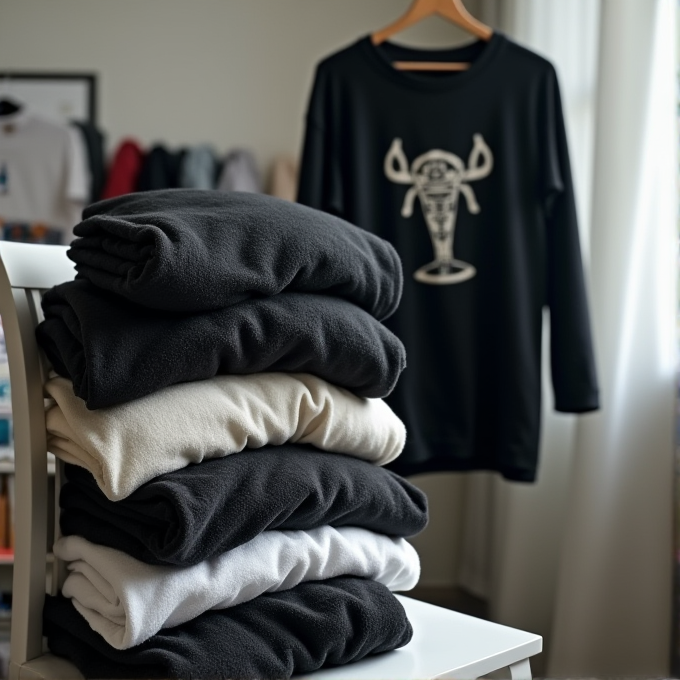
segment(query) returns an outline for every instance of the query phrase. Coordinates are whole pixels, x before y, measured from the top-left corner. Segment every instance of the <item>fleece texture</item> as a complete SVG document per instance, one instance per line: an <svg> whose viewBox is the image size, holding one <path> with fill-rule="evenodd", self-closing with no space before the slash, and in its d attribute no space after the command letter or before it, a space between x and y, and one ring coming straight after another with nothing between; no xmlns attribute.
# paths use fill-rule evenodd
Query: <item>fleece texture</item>
<svg viewBox="0 0 680 680"><path fill-rule="evenodd" d="M404 479L385 469L352 457L320 451L310 446L286 444L278 446L267 446L252 452L244 452L186 467L150 480L125 499L115 502L109 500L99 488L94 477L82 467L65 465L66 480L59 493L61 530L64 535L76 535L121 551L149 564L189 566L242 545L267 529L307 530L322 526L357 526L389 536L412 536L424 529L427 522L427 499L424 493Z"/></svg>
<svg viewBox="0 0 680 680"><path fill-rule="evenodd" d="M260 373L246 376L220 376L202 381L174 385L132 402L93 411L87 409L84 401L74 395L72 383L61 377L49 379L45 387L47 394L56 402L47 411L48 449L65 462L85 467L94 475L100 488L111 501L125 498L146 482L160 475L206 459L223 457L243 450L287 443L311 444L322 450L348 454L383 466L399 455L405 443L405 427L386 403L378 399L363 399L309 374Z"/></svg>
<svg viewBox="0 0 680 680"><path fill-rule="evenodd" d="M197 311L221 308L251 297L268 296L284 291L314 292L347 298L382 321L396 310L402 291L401 263L393 247L382 239L327 213L262 194L184 189L136 193L96 203L84 209L82 222L74 228L75 239L68 253L81 277L144 306L173 311Z"/></svg>
<svg viewBox="0 0 680 680"><path fill-rule="evenodd" d="M405 349L395 335L365 311L342 299L306 293L283 293L267 298L250 299L213 312L181 315L155 311L132 304L123 298L97 288L84 279L58 285L46 293L42 302L45 319L37 328L37 338L57 372L73 381L75 393L92 409L115 405L150 394L167 385L210 378L218 374L248 374L267 371L310 373L363 397L382 398L391 392L405 364Z"/></svg>
<svg viewBox="0 0 680 680"><path fill-rule="evenodd" d="M360 660L369 655L389 651L406 645L411 640L412 630L401 603L386 587L377 582L350 577L342 577L320 582L307 582L286 591L266 594L233 608L208 612L180 626L164 629L141 645L128 650L117 650L106 643L89 625L67 598L47 596L44 609L44 631L53 654L68 657L87 678L178 678L184 680L279 680L297 673L310 673L324 666L340 665Z"/></svg>
<svg viewBox="0 0 680 680"><path fill-rule="evenodd" d="M264 593L286 590L306 581L315 581L348 575L374 580L393 590L409 590L417 584L420 571L418 554L404 538L391 538L356 527L335 528L326 526L308 531L266 531L241 546L191 567L173 567L149 565L108 547L97 545L77 536L63 537L54 546L54 556L66 562L69 571L62 588L62 595L72 599L76 608L108 643L117 649L127 649L142 643L160 630L182 624L211 609L225 609L250 600Z"/></svg>

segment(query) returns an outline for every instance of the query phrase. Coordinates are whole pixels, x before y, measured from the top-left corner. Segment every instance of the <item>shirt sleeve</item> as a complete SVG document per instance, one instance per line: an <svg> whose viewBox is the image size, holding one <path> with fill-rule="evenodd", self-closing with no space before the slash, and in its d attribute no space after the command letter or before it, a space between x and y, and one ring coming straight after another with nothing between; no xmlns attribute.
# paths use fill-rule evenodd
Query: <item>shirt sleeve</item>
<svg viewBox="0 0 680 680"><path fill-rule="evenodd" d="M74 238L72 229L79 222L90 192L91 182L91 177L88 164L85 144L80 131L69 124L66 128L68 135L68 142L65 161L65 179L64 194L66 210L68 215L68 225L62 229L62 240L63 244L69 244Z"/></svg>
<svg viewBox="0 0 680 680"><path fill-rule="evenodd" d="M86 202L90 192L91 178L88 164L86 147L82 135L78 129L69 125L67 127L69 138L66 166L66 182L65 193L68 200L78 203L82 206Z"/></svg>
<svg viewBox="0 0 680 680"><path fill-rule="evenodd" d="M547 270L547 302L550 314L551 350L551 369L556 411L578 413L599 409L599 394L592 343L588 305L581 254L575 200L561 100L556 74L552 69L545 88L543 142L543 201L546 218Z"/></svg>
<svg viewBox="0 0 680 680"><path fill-rule="evenodd" d="M332 88L320 65L316 73L306 117L306 125L300 169L297 202L342 217L344 206L342 187L342 176L339 166L340 160L338 146L333 135Z"/></svg>

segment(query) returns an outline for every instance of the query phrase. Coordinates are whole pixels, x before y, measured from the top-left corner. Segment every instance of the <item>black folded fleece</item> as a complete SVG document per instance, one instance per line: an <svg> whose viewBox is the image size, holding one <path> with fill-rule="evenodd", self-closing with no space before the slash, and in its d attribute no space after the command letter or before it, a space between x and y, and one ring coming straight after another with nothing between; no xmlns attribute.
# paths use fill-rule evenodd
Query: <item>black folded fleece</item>
<svg viewBox="0 0 680 680"><path fill-rule="evenodd" d="M171 189L124 195L96 203L83 210L83 221L73 230L77 237L67 254L75 262L78 275L146 307L176 311L200 311L221 308L251 297L268 296L284 291L313 292L346 298L382 321L396 310L402 290L401 263L395 249L387 242L332 215L294 203L261 194L180 189Z"/></svg>
<svg viewBox="0 0 680 680"><path fill-rule="evenodd" d="M149 564L189 566L195 564L243 544L268 529L307 530L322 526L357 526L391 536L411 536L421 531L427 523L427 500L425 494L404 479L385 469L343 454L320 453L312 446L286 444L228 456L164 474L146 483L125 499L114 502L105 497L88 471L76 466L66 465L67 483L62 487L60 495L62 533L80 535L93 542L115 548Z"/></svg>
<svg viewBox="0 0 680 680"><path fill-rule="evenodd" d="M286 591L266 594L248 602L226 610L209 611L180 626L164 629L142 644L126 650L116 650L93 630L67 598L47 596L44 609L44 631L51 651L70 660L86 678L173 678L210 680L273 679L288 678L294 673L308 673L325 666L346 664L370 655L402 647L411 640L412 629L401 604L386 587L376 582L350 577L341 577L318 582L308 582Z"/></svg>
<svg viewBox="0 0 680 680"><path fill-rule="evenodd" d="M73 381L74 391L92 409L123 403L152 393L171 384L206 379L219 374L248 374L266 371L310 373L363 397L382 398L390 393L406 363L404 346L396 336L368 313L343 299L313 294L282 293L272 297L247 300L219 310L188 315L179 315L141 307L95 287L84 279L58 285L44 295L42 304L46 319L37 327L36 336L56 371Z"/></svg>

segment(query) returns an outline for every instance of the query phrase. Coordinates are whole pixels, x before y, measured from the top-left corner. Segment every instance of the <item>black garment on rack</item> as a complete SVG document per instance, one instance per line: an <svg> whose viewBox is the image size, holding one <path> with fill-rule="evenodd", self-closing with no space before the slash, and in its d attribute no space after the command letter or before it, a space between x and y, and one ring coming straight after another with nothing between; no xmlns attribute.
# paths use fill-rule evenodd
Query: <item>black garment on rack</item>
<svg viewBox="0 0 680 680"><path fill-rule="evenodd" d="M386 43L376 47L367 36L318 65L308 113L299 192L299 202L333 213L392 242L405 268L404 292L399 311L386 323L405 344L409 363L389 401L408 429L407 449L390 467L401 474L446 470L497 470L510 480L534 481L537 469L541 389L541 340L543 308L550 309L552 378L556 411L580 413L598 408L598 395L571 174L557 76L551 63L497 33L490 40L451 50L416 50ZM471 61L470 69L459 73L415 73L395 70L393 61Z"/></svg>
<svg viewBox="0 0 680 680"><path fill-rule="evenodd" d="M164 145L156 145L145 155L137 180L136 191L146 191L176 188L180 186L179 178L182 159L184 153L183 149L176 152L169 151Z"/></svg>
<svg viewBox="0 0 680 680"><path fill-rule="evenodd" d="M248 680L255 678L277 680L290 677L295 673L308 673L325 666L341 665L360 660L366 656L396 649L408 643L412 636L412 629L401 603L383 584L348 576L320 581L305 582L287 591L264 594L250 601L225 610L211 610L179 626L163 629L143 643L127 650L118 650L110 646L87 622L67 598L46 596L44 611L44 630L49 648L54 654L68 658L86 678L178 678Z"/></svg>
<svg viewBox="0 0 680 680"><path fill-rule="evenodd" d="M96 127L88 122L75 121L71 124L78 129L81 135L85 145L87 154L91 180L91 188L90 192L89 203L97 202L100 199L106 179L106 169L104 148L105 144L105 138L103 133Z"/></svg>

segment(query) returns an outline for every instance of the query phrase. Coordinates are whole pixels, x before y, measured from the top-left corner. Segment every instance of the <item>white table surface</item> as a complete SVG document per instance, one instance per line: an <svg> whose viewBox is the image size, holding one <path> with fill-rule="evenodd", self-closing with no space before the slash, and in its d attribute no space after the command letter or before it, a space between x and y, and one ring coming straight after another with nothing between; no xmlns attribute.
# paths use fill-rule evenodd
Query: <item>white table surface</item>
<svg viewBox="0 0 680 680"><path fill-rule="evenodd" d="M511 665L536 654L542 650L542 640L541 636L483 620L402 596L397 596L405 609L414 631L412 641L401 649L367 658L353 664L325 669L300 677L316 680L374 680L378 678L393 680L422 680L426 678L475 678Z"/></svg>

